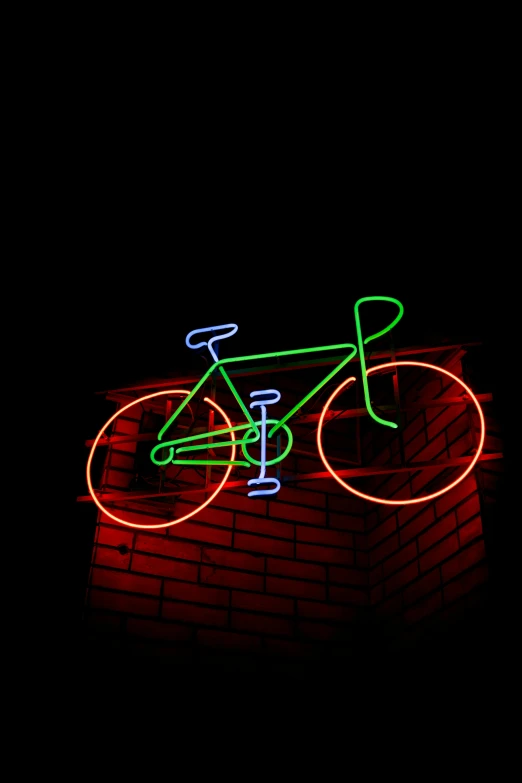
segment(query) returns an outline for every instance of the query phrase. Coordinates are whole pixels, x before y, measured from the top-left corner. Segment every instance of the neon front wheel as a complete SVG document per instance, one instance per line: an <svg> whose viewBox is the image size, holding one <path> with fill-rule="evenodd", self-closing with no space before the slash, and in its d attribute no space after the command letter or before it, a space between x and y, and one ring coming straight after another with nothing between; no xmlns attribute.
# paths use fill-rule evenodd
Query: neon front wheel
<svg viewBox="0 0 522 783"><path fill-rule="evenodd" d="M332 404L338 396L354 379L349 378L337 387L326 402L320 417L317 433L317 444L320 457L327 470L342 487L351 493L365 500L380 504L401 506L426 502L446 493L459 484L468 475L475 465L482 451L485 437L485 425L484 416L480 404L471 390L462 380L452 373L440 367L422 362L406 361L388 363L376 366L367 370L367 375L386 370L390 371L399 367L418 367L441 373L460 386L469 399L463 399L463 405L471 400L476 408L479 417L480 427L479 442L474 454L466 468L457 478L441 489L419 497L400 500L390 500L362 492L338 475L331 465L324 451L324 427L328 420L327 413ZM413 465L411 471L419 470Z"/></svg>
<svg viewBox="0 0 522 783"><path fill-rule="evenodd" d="M184 521L194 516L214 500L225 484L228 479L233 466L229 465L222 479L215 490L205 501L188 513L177 518L173 518L163 523L144 525L137 524L113 513L113 509L106 508L96 494L92 484L91 471L92 460L97 447L107 428L126 411L135 406L141 404L145 401L168 395L188 395L190 391L177 389L157 392L147 395L135 400L121 408L106 422L99 432L92 446L87 463L86 474L88 490L96 506L108 517L116 522L125 526L142 529L151 529L166 528ZM214 401L205 396L204 401L210 409L218 412L222 416L227 428L233 426L223 409ZM231 451L230 462L235 459L236 446L234 445L235 435L231 432Z"/></svg>

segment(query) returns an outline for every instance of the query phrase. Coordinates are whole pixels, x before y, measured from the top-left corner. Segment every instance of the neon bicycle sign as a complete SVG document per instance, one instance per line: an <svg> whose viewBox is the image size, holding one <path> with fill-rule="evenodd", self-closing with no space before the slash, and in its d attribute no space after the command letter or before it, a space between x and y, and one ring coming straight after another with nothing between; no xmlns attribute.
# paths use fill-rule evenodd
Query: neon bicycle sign
<svg viewBox="0 0 522 783"><path fill-rule="evenodd" d="M457 376L442 367L418 361L393 361L368 368L364 349L368 344L390 331L402 319L404 308L400 301L391 297L375 296L358 299L354 306L354 313L357 344L345 343L317 347L219 359L216 350L218 341L232 337L239 328L233 323L191 330L185 340L188 348L195 350L207 349L214 362L191 390L172 389L152 393L134 400L117 411L103 426L93 444L87 463L87 482L90 494L99 509L114 521L130 527L161 528L176 524L192 517L211 503L226 484L233 467L259 468L258 476L247 481L249 497L269 496L279 493L282 484L277 477L267 475L267 469L281 463L291 451L294 437L287 423L313 397L356 357L359 361L365 407L375 426L397 430L398 424L379 415L371 401L369 382L372 376L385 372L396 372L399 367L415 367L437 372L459 385L463 391L462 402L474 404L479 415L480 427L478 446L464 471L455 479L442 488L422 496L403 499L384 499L359 490L345 480L335 471L325 453L323 439L325 425L331 417L330 407L339 395L357 381L355 376L346 377L331 393L319 416L316 439L318 454L331 477L347 491L367 501L394 506L401 506L427 502L451 490L470 473L482 452L485 436L485 423L480 404L470 388ZM221 466L225 468L224 476L213 493L199 506L185 515L154 525L142 525L123 519L102 504L92 485L91 466L94 453L107 428L126 410L133 406L161 397L182 399L158 433L158 442L150 452L151 463L161 469L171 465L186 466ZM227 366L233 363L271 359L334 351L344 351L342 360L283 416L278 419L267 418L267 407L280 401L281 393L275 389L259 389L249 393L252 400L249 405L243 400L227 371ZM207 396L202 399L208 406L212 421L215 411L221 416L225 425L186 435L176 433L176 423L210 378L218 372L246 418L243 422L233 424L221 406ZM370 302L387 302L399 308L395 317L379 331L364 338L360 310ZM272 459L267 459L267 441L283 432L286 436L288 445ZM230 449L229 457L222 459L214 458L214 449ZM248 448L254 444L260 449L260 459L254 459ZM258 408L262 418L256 421L253 413ZM238 448L240 458L236 459Z"/></svg>

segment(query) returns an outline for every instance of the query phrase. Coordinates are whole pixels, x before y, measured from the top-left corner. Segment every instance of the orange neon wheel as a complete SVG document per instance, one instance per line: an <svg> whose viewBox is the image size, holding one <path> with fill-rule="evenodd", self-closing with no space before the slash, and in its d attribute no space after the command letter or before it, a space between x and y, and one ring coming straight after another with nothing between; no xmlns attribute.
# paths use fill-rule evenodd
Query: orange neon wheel
<svg viewBox="0 0 522 783"><path fill-rule="evenodd" d="M120 409L107 421L98 434L92 446L87 463L86 474L89 492L98 508L107 516L120 524L131 527L143 529L151 529L164 528L177 524L194 516L213 501L225 484L229 476L233 466L228 466L222 479L218 486L208 499L189 513L163 523L148 525L142 525L128 521L117 516L101 503L92 486L91 473L91 465L95 451L106 429L120 416L130 408L143 402L157 397L176 394L188 395L190 392L186 390L167 390L153 393L134 400ZM222 408L214 401L205 396L204 401L221 415L226 423L226 427L233 427L231 422ZM230 460L234 461L236 448L234 444L235 434L231 431L231 453Z"/></svg>
<svg viewBox="0 0 522 783"><path fill-rule="evenodd" d="M475 465L483 448L485 436L485 422L481 407L477 399L471 390L462 380L452 373L440 367L422 362L406 361L392 362L376 366L367 370L367 375L384 370L390 370L401 366L425 368L443 374L461 386L464 392L474 404L478 413L480 422L480 433L478 446L469 463L458 477L443 488L429 494L414 498L399 500L390 500L382 498L360 491L339 476L331 466L324 452L323 443L323 432L326 414L330 406L336 398L354 379L350 378L339 385L327 400L320 417L317 433L317 443L320 456L326 468L335 480L347 490L360 498L380 504L395 505L399 506L424 502L437 497L447 492L457 485L468 475ZM412 466L411 471L419 470L419 467ZM466 399L462 403L470 402ZM376 427L381 427L376 422Z"/></svg>

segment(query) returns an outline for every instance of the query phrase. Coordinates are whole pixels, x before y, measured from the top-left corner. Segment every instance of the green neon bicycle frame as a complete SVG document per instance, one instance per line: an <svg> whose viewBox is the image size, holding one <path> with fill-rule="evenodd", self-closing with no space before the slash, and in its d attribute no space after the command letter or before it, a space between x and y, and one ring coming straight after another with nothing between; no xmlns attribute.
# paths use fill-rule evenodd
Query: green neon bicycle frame
<svg viewBox="0 0 522 783"><path fill-rule="evenodd" d="M396 299L389 297L366 297L358 300L354 307L357 337L357 345L350 343L341 343L332 345L235 357L219 360L211 365L191 392L184 398L157 435L159 442L151 452L151 460L158 465L174 464L195 465L236 465L248 467L253 463L243 460L234 460L194 459L186 460L174 459L174 446L177 453L188 452L230 446L231 441L215 442L209 443L208 438L252 430L252 435L234 441L234 445L239 446L259 441L261 434L259 428L240 396L225 368L226 365L238 362L286 357L322 352L346 350L348 355L308 393L282 418L274 424L268 433L269 438L282 427L289 429L284 425L296 412L358 354L360 361L365 403L369 415L379 424L397 429L397 424L381 418L373 410L370 400L364 351L364 346L391 330L402 317L404 310L403 305ZM213 373L217 371L221 374L246 418L246 423L227 428L212 430L164 442L160 442L168 429ZM384 301L396 304L400 310L395 319L382 330L364 338L360 318L360 304L372 301ZM157 452L169 448L169 457L157 460L152 456ZM274 464L282 460L288 451L288 449L279 457L269 463ZM185 445L204 440L208 442Z"/></svg>

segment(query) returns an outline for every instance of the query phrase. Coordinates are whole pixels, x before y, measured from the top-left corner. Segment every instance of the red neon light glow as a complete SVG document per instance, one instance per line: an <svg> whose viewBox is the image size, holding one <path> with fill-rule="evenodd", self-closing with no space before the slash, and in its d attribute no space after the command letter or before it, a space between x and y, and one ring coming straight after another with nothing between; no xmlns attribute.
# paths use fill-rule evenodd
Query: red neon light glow
<svg viewBox="0 0 522 783"><path fill-rule="evenodd" d="M339 392L350 382L354 380L353 377L346 380L334 391L324 406L319 422L317 433L317 443L320 456L326 468L337 482L350 492L363 499L382 504L393 505L403 505L419 503L435 498L447 492L457 485L470 473L477 461L483 448L485 437L485 423L483 413L480 405L474 394L464 382L452 373L440 367L422 362L405 361L401 362L393 362L376 366L367 370L367 375L380 370L402 366L416 366L431 369L443 373L454 381L462 386L466 393L472 400L476 407L479 414L481 425L480 440L476 453L467 469L454 481L446 487L436 492L422 497L406 500L386 500L358 491L340 478L330 466L324 454L321 442L321 436L324 417L330 405Z"/></svg>
<svg viewBox="0 0 522 783"><path fill-rule="evenodd" d="M229 465L221 482L215 491L203 504L184 516L161 524L143 525L132 523L118 517L105 508L96 496L91 482L90 471L93 454L101 437L108 426L127 409L146 400L163 395L174 394L183 394L187 395L191 392L184 390L168 390L150 394L135 400L120 409L107 421L98 434L94 442L89 455L86 472L89 492L95 503L102 512L115 521L126 526L144 529L154 529L168 527L188 519L210 504L223 487L229 476L233 466ZM230 429L233 425L224 411L218 404L205 396L204 401L210 404L222 415L227 424ZM232 443L235 439L235 434L231 432L231 443L232 447L231 462L235 459L236 446Z"/></svg>

